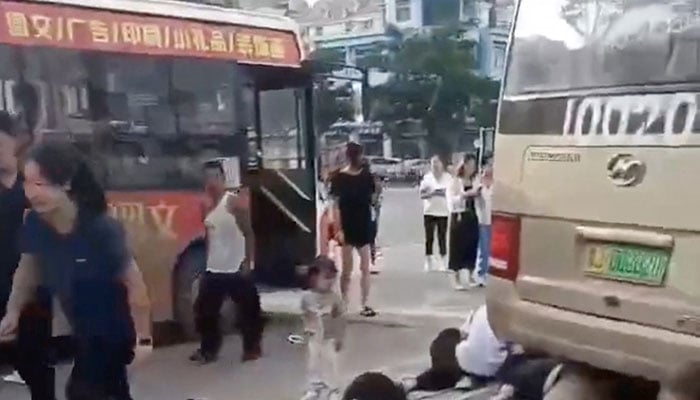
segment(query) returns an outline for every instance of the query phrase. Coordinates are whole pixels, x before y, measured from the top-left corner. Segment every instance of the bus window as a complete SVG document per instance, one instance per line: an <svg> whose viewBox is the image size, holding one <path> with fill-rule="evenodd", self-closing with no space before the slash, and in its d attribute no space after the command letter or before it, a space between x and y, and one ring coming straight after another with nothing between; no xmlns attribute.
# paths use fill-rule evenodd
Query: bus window
<svg viewBox="0 0 700 400"><path fill-rule="evenodd" d="M645 0L620 1L612 0L521 0L512 44L505 95L529 94L584 89L601 89L613 87L656 84L700 82L700 48L698 42L700 25L696 16L696 0L650 2Z"/></svg>
<svg viewBox="0 0 700 400"><path fill-rule="evenodd" d="M19 75L14 58L13 52L11 48L4 45L0 45L0 109L11 113L15 113L13 90L14 86L19 79Z"/></svg>
<svg viewBox="0 0 700 400"><path fill-rule="evenodd" d="M176 59L173 63L173 80L174 99L178 115L181 133L190 134L231 134L235 131L234 120L234 65L229 63L187 59Z"/></svg>
<svg viewBox="0 0 700 400"><path fill-rule="evenodd" d="M302 111L300 98L297 94L297 89L288 89L264 91L260 92L260 105L262 133L263 137L262 150L264 165L268 168L276 168L285 169L302 167L298 164L304 162L304 148L303 135L298 135L301 129Z"/></svg>
<svg viewBox="0 0 700 400"><path fill-rule="evenodd" d="M202 164L205 160L223 156L244 155L247 151L245 135L236 133L234 90L236 70L232 63L195 59L140 56L46 48L18 48L0 45L0 108L23 116L31 130L46 137L71 140L88 155L99 177L108 189L134 190L146 188L192 188L201 186Z"/></svg>

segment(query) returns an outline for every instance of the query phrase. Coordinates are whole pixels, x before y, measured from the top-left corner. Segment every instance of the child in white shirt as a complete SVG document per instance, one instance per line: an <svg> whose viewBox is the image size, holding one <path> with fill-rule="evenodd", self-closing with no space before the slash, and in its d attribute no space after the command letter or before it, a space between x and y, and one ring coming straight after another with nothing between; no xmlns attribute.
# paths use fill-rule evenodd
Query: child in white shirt
<svg viewBox="0 0 700 400"><path fill-rule="evenodd" d="M301 305L308 352L308 387L302 400L330 399L339 397L338 356L343 348L346 327L345 314L345 305L341 296L334 290L337 283L338 271L336 265L329 257L319 256L313 263L309 269L308 275L310 289L303 294Z"/></svg>

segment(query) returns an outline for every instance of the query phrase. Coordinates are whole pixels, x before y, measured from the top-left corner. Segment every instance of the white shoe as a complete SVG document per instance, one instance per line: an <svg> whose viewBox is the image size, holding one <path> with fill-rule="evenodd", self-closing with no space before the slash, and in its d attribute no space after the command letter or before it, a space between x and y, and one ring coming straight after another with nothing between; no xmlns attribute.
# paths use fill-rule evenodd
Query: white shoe
<svg viewBox="0 0 700 400"><path fill-rule="evenodd" d="M454 281L453 286L454 290L459 291L463 291L467 290L467 288L463 283L461 271L455 271L453 277Z"/></svg>
<svg viewBox="0 0 700 400"><path fill-rule="evenodd" d="M434 271L434 261L432 256L426 256L424 267L424 271L426 272L430 272Z"/></svg>
<svg viewBox="0 0 700 400"><path fill-rule="evenodd" d="M473 278L475 286L478 287L482 288L485 287L485 283L486 283L484 278L480 276L477 275Z"/></svg>
<svg viewBox="0 0 700 400"><path fill-rule="evenodd" d="M25 382L17 371L13 371L13 373L5 376L2 378L4 382L22 385L26 385L26 382Z"/></svg>
<svg viewBox="0 0 700 400"><path fill-rule="evenodd" d="M318 388L313 388L315 389L310 389L306 391L304 395L301 398L301 400L324 400L323 396L325 391L324 389Z"/></svg>
<svg viewBox="0 0 700 400"><path fill-rule="evenodd" d="M447 272L448 270L448 260L447 256L439 256L438 259L438 271L443 272Z"/></svg>

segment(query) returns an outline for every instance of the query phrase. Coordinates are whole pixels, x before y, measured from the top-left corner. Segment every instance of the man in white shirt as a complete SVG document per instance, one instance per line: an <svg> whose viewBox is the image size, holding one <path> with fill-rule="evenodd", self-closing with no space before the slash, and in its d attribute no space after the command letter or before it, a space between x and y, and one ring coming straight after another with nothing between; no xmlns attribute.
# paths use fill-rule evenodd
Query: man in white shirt
<svg viewBox="0 0 700 400"><path fill-rule="evenodd" d="M507 346L505 342L501 342L496 336L489 325L486 306L482 306L474 312L467 321L460 329L465 337L457 346L455 350L458 363L461 369L468 374L479 377L488 378L494 377L499 369L503 364L507 356Z"/></svg>
<svg viewBox="0 0 700 400"><path fill-rule="evenodd" d="M446 270L447 244L447 231L449 212L447 198L447 190L452 181L451 176L445 170L444 165L438 156L431 157L431 170L424 177L420 185L419 191L423 204L424 223L425 233L425 252L426 258L425 267L426 271L439 270ZM436 261L433 255L433 247L435 236L435 230L437 230L440 256Z"/></svg>

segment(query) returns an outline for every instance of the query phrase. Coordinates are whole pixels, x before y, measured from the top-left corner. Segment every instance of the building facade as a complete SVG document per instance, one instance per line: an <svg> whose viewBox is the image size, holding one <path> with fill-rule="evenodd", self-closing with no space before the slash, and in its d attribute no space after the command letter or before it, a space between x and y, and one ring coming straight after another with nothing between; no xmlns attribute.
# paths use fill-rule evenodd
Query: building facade
<svg viewBox="0 0 700 400"><path fill-rule="evenodd" d="M319 0L314 5L303 12L298 13L293 17L302 24L303 34L318 48L337 51L347 65L355 65L357 60L379 43L386 41L386 24L383 0Z"/></svg>

